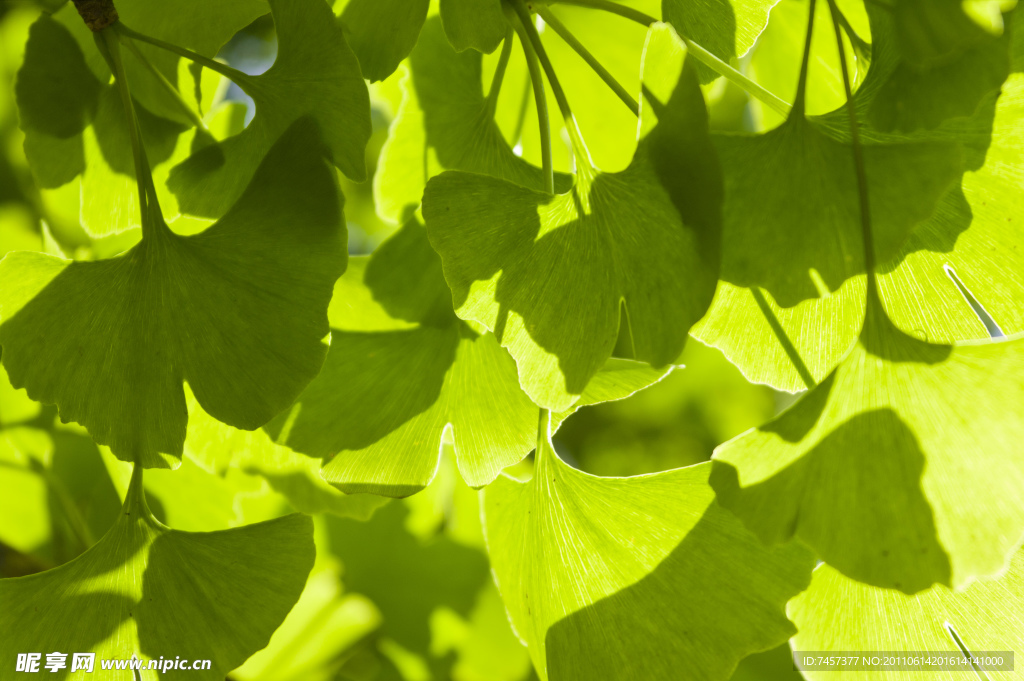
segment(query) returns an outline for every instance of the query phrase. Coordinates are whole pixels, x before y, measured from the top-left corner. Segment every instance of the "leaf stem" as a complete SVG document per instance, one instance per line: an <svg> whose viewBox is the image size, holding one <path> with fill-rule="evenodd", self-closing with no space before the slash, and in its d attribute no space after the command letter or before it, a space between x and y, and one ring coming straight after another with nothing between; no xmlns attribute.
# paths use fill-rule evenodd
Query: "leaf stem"
<svg viewBox="0 0 1024 681"><path fill-rule="evenodd" d="M132 39L128 38L123 42L132 53L157 80L173 99L182 111L189 119L196 128L205 129L205 125L199 116L184 99L177 87L169 81L165 75L149 60Z"/></svg>
<svg viewBox="0 0 1024 681"><path fill-rule="evenodd" d="M631 111L634 115L639 116L639 106L637 102L627 91L612 75L548 8L538 5L537 12L542 18L594 71Z"/></svg>
<svg viewBox="0 0 1024 681"><path fill-rule="evenodd" d="M143 239L152 234L156 224L163 222L154 219L154 210L159 213L155 189L141 136L141 129L134 107L123 63L118 35L108 28L94 34L97 44L108 60L114 73L116 83L124 109L133 155L133 159L139 197Z"/></svg>
<svg viewBox="0 0 1024 681"><path fill-rule="evenodd" d="M813 41L813 34L816 6L816 0L810 0L809 5L809 14L797 90L794 101L792 112L800 116L804 116L806 108L806 91L809 68L810 55Z"/></svg>
<svg viewBox="0 0 1024 681"><path fill-rule="evenodd" d="M589 172L593 167L587 150L563 89L530 15L522 0L512 0L512 6L518 16L524 32L531 43L545 73L564 121L577 161L577 172Z"/></svg>
<svg viewBox="0 0 1024 681"><path fill-rule="evenodd" d="M696 59L715 72L745 90L748 94L783 116L789 116L790 105L731 66L695 42L684 36L680 35L686 44L690 52ZM542 2L546 4L556 3L586 7L610 12L647 26L657 22L656 18L634 9L606 0L534 0L535 3Z"/></svg>
<svg viewBox="0 0 1024 681"><path fill-rule="evenodd" d="M532 89L532 81L528 77L525 81L519 109L517 116L515 128L512 137L513 143L518 143L521 139L523 129L528 108L528 102L530 93Z"/></svg>
<svg viewBox="0 0 1024 681"><path fill-rule="evenodd" d="M156 38L140 33L118 22L114 27L119 33L127 37L147 43L178 55L219 73L233 81L248 94L252 94L246 89L252 84L252 79L243 72L204 56L196 52Z"/></svg>
<svg viewBox="0 0 1024 681"><path fill-rule="evenodd" d="M648 26L658 21L658 19L636 9L613 2L610 0L534 0L535 5L556 3L561 4L585 7L606 11L623 17L644 25Z"/></svg>
<svg viewBox="0 0 1024 681"><path fill-rule="evenodd" d="M847 65L841 26L838 16L838 8L834 0L827 0L831 12L836 38L845 92L847 99L847 107L860 207L865 270L867 275L869 304L873 296L877 300L878 292L875 270L876 266L867 179L862 146L860 142L859 125L855 100Z"/></svg>
<svg viewBox="0 0 1024 681"><path fill-rule="evenodd" d="M527 63L533 90L539 123L539 129L542 159L542 166L545 184L545 189L548 194L554 194L554 177L550 122L545 89L542 75L537 56L521 22L515 20L514 25L522 44Z"/></svg>
<svg viewBox="0 0 1024 681"><path fill-rule="evenodd" d="M489 114L492 118L496 110L500 92L512 51L514 36L514 32L510 25L504 40L498 63L496 67L488 93L486 105Z"/></svg>

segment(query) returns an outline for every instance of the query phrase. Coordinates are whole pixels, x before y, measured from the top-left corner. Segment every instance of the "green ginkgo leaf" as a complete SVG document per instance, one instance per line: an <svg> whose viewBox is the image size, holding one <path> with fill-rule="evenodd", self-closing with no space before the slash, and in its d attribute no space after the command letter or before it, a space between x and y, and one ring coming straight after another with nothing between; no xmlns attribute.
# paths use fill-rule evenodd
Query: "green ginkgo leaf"
<svg viewBox="0 0 1024 681"><path fill-rule="evenodd" d="M182 453L187 419L183 381L187 381L202 407L221 421L246 429L256 429L289 405L319 370L326 352L326 312L334 282L345 269L346 251L339 194L333 173L316 152L321 145L313 121L302 119L285 134L266 157L243 196L221 220L197 236L181 237L172 233L158 216L144 240L119 258L90 262L73 262L37 253L10 253L0 264L0 343L3 363L14 385L42 403L57 404L63 420L83 423L97 442L108 445L119 458L149 466L166 466Z"/></svg>
<svg viewBox="0 0 1024 681"><path fill-rule="evenodd" d="M747 53L768 23L770 10L779 0L662 0L662 14L664 22L671 23L680 35L697 43L726 63ZM698 68L702 82L709 82L719 75L701 64Z"/></svg>
<svg viewBox="0 0 1024 681"><path fill-rule="evenodd" d="M872 70L881 71L880 64L885 64L885 80L869 111L869 120L879 129L912 131L918 128L934 128L948 118L971 115L986 96L999 88L1010 72L1010 30L994 36L968 17L961 0L895 0L890 8L868 3L873 41ZM885 50L894 50L897 54L886 54Z"/></svg>
<svg viewBox="0 0 1024 681"><path fill-rule="evenodd" d="M383 80L397 69L399 63L409 54L416 42L427 14L430 0L349 0L340 18L347 40L359 60L363 77L373 82Z"/></svg>
<svg viewBox="0 0 1024 681"><path fill-rule="evenodd" d="M1024 551L1017 551L1005 572L995 579L977 581L961 591L954 592L942 585L912 596L855 582L827 565L821 565L815 571L809 588L789 603L788 612L800 630L792 640L794 651L940 651L959 660L945 669L941 677L953 681L975 681L979 678L1009 678L1014 675L995 672L977 673L963 657L964 652L977 655L985 651L1020 651L1024 645ZM860 670L856 677L865 681L910 681L921 677L920 671L886 671ZM835 672L804 667L803 675L811 681L837 678ZM1004 663L1011 661L1004 655Z"/></svg>
<svg viewBox="0 0 1024 681"><path fill-rule="evenodd" d="M544 182L541 170L517 156L494 121L494 111L484 94L481 78L482 55L474 50L457 53L446 39L439 19L433 16L425 23L418 42L409 59L409 74L403 82L403 100L381 155L380 168L374 179L374 187L378 210L383 217L396 222L400 221L407 206L419 205L427 180L446 169L453 169L497 177L533 189L543 189ZM557 186L567 189L571 178L560 174Z"/></svg>
<svg viewBox="0 0 1024 681"><path fill-rule="evenodd" d="M492 53L505 37L510 27L503 12L501 0L440 0L439 7L445 34L455 50L460 52L470 48L486 53Z"/></svg>
<svg viewBox="0 0 1024 681"><path fill-rule="evenodd" d="M93 235L100 236L123 231L140 224L128 126L116 87L108 83L111 74L95 45L91 33L84 25L70 3L53 17L44 14L33 24L16 87L21 126L25 133L25 153L38 183L45 188L57 188L81 176L83 199L80 211L81 224ZM186 157L195 132L185 133L188 126L157 116L137 102L136 108L147 154L159 180L165 178L172 164ZM178 213L174 196L158 185L159 196L170 216ZM143 86L151 74L136 74L132 84Z"/></svg>
<svg viewBox="0 0 1024 681"><path fill-rule="evenodd" d="M198 462L205 468L222 475L233 468L237 468L248 474L263 476L274 490L284 496L296 510L307 514L326 513L362 520L368 520L377 509L388 502L386 498L370 495L345 495L320 478L320 460L304 456L274 442L265 430L243 431L218 421L203 411L193 395L188 394L189 426L184 446L185 454Z"/></svg>
<svg viewBox="0 0 1024 681"><path fill-rule="evenodd" d="M258 76L238 75L236 84L254 100L256 108L254 117L241 133L198 151L171 171L168 185L177 196L183 212L216 217L225 213L246 188L257 166L272 144L294 121L308 116L316 121L334 164L347 176L357 181L365 179L365 147L371 132L369 97L356 57L346 42L342 29L323 0L270 0L278 41L278 55L270 69Z"/></svg>
<svg viewBox="0 0 1024 681"><path fill-rule="evenodd" d="M445 431L450 432L461 474L468 484L478 489L494 480L501 470L523 459L534 446L537 409L520 387L514 361L490 333L478 333L454 315L438 257L430 247L423 227L413 220L368 258L353 258L348 272L337 284L330 314L333 341L323 368L289 412L281 415L269 427L281 443L312 457L326 458L322 477L345 492L403 497L422 490L436 475ZM666 373L629 360L610 360L582 397L581 404L620 399L660 379ZM558 415L559 423L572 412Z"/></svg>
<svg viewBox="0 0 1024 681"><path fill-rule="evenodd" d="M720 500L765 541L773 543L798 537L814 548L825 561L856 580L913 594L936 583L961 587L975 577L999 572L1024 533L1024 500L1016 492L1024 482L1024 461L1017 451L1024 429L1013 414L1023 392L1018 376L1024 365L1024 344L1020 340L956 345L929 344L904 334L892 325L874 296L858 344L829 377L778 418L717 448L712 482ZM983 393L971 388L986 385Z"/></svg>
<svg viewBox="0 0 1024 681"><path fill-rule="evenodd" d="M721 282L709 314L694 330L695 337L722 350L751 380L792 392L807 388L822 380L852 345L860 328L865 301L864 265L859 202L846 107L816 119L804 117L807 70L804 66L793 111L783 125L762 135L716 135L726 181ZM921 239L927 221L940 214L945 203L956 197L964 170L983 158L991 123L991 110L983 110L973 118L913 137L865 131L864 157L876 260L886 272L918 251L948 251L956 238ZM855 100L863 113L878 96L880 78L873 69L884 69L884 58L876 59ZM948 230L963 231L970 223L969 217L944 223ZM905 295L906 291L882 285L882 297ZM910 328L930 336L930 323Z"/></svg>
<svg viewBox="0 0 1024 681"><path fill-rule="evenodd" d="M552 196L501 179L450 170L427 183L423 211L432 245L440 254L458 315L488 327L516 359L523 388L535 403L558 412L570 407L611 354L618 336L621 308L625 307L635 358L659 367L669 364L680 355L690 327L704 315L713 293L719 244L721 185L717 157L708 134L707 116L692 60L687 59L673 75L678 83L664 105L651 98L645 110L649 132L639 144L632 164L622 173L600 173L583 166L570 192ZM686 50L670 27L661 23L651 31L650 42L673 44L678 56ZM652 114L659 123L650 128Z"/></svg>
<svg viewBox="0 0 1024 681"><path fill-rule="evenodd" d="M541 440L533 479L525 484L503 475L484 492L485 529L492 569L515 630L528 647L540 679L556 681L610 678L631 680L673 678L683 668L691 679L728 679L741 658L784 642L795 630L784 615L784 602L806 587L814 556L798 544L768 549L717 503L707 481L710 464L631 478L598 478L574 469L557 458L548 440Z"/></svg>
<svg viewBox="0 0 1024 681"><path fill-rule="evenodd" d="M315 557L310 517L295 515L251 526L211 533L191 533L171 529L158 522L148 510L142 490L142 468L137 466L121 515L106 535L89 552L58 568L26 577L0 580L0 599L5 605L0 615L0 650L6 661L28 652L61 652L69 655L59 678L71 677L72 653L95 652L94 672L116 681L133 681L138 675L145 681L167 678L223 679L227 673L264 646L299 597ZM186 653L189 658L211 660L210 669L161 673L145 666L174 652ZM99 659L124 659L144 659L143 671L101 671Z"/></svg>

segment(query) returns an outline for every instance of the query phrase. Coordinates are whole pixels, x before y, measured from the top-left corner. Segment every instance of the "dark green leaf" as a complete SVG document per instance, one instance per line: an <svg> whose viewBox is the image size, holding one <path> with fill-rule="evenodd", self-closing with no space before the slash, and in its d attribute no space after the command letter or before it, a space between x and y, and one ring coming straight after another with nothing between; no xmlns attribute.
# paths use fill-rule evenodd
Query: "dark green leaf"
<svg viewBox="0 0 1024 681"><path fill-rule="evenodd" d="M340 18L348 41L359 60L363 76L372 82L383 80L397 69L398 65L409 53L415 45L428 10L430 0L349 0Z"/></svg>
<svg viewBox="0 0 1024 681"><path fill-rule="evenodd" d="M34 399L58 405L63 419L83 423L99 443L108 444L117 456L149 466L169 465L161 455L181 456L187 420L182 382L187 380L203 408L228 424L253 430L289 405L318 371L326 353L326 310L333 284L345 267L343 220L333 175L315 151L320 146L313 122L300 120L271 150L247 190L225 217L200 235L179 238L160 223L142 243L116 259L77 263L39 254L18 253L7 256L0 267L3 362L15 386L25 386Z"/></svg>

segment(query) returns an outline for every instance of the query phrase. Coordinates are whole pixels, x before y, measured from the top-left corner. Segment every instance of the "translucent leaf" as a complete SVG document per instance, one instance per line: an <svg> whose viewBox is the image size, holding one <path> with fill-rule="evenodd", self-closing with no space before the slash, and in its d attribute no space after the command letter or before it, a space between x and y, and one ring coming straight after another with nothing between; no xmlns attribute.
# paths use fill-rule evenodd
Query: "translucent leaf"
<svg viewBox="0 0 1024 681"><path fill-rule="evenodd" d="M334 163L345 175L358 182L365 179L365 147L371 133L369 97L356 57L346 42L341 25L336 23L329 7L321 0L270 0L277 33L278 54L274 64L263 74L246 78L237 83L255 102L257 113L242 132L219 143L204 147L171 171L168 185L177 196L183 211L198 215L217 217L223 214L243 192L259 163L273 143L295 121L307 116L315 120Z"/></svg>
<svg viewBox="0 0 1024 681"><path fill-rule="evenodd" d="M484 491L485 528L493 571L514 628L527 645L541 679L670 679L685 665L689 679L727 679L743 656L778 645L795 631L784 615L784 602L805 587L814 557L798 544L769 549L717 504L707 482L710 464L632 478L597 478L576 470L559 460L548 443L542 443L533 480L524 484L504 475Z"/></svg>
<svg viewBox="0 0 1024 681"><path fill-rule="evenodd" d="M115 87L108 83L110 74L95 45L91 34L70 4L53 17L43 14L32 26L26 48L26 57L18 76L16 92L22 128L25 133L25 152L37 181L42 188L57 188L82 175L85 200L81 203L80 220L90 234L100 236L123 231L139 225L139 214L131 152L123 107ZM186 124L155 115L138 100L136 104L144 143L158 180L164 179L172 164L184 158L195 135ZM173 196L162 188L162 181L158 186L159 196L170 217L179 212ZM147 72L134 74L133 83L140 94L146 90L142 85L153 77Z"/></svg>
<svg viewBox="0 0 1024 681"><path fill-rule="evenodd" d="M193 533L173 530L154 520L143 499L139 466L123 510L114 526L92 549L66 565L27 577L0 580L0 597L6 605L0 616L0 652L10 661L22 652L95 652L97 672L100 658L155 660L171 651L188 651L188 657L212 660L210 670L189 672L196 679L220 679L265 644L298 598L314 559L311 519L298 515L242 528L212 533ZM101 672L106 678L127 681L135 679L137 671ZM160 676L155 670L137 672L144 681L153 681Z"/></svg>
<svg viewBox="0 0 1024 681"><path fill-rule="evenodd" d="M961 643L971 653L1021 650L1024 639L1024 551L1017 551L1006 572L995 579L977 581L958 593L940 585L913 596L852 581L826 564L815 569L810 588L790 603L788 611L800 630L791 643L796 651L947 651L950 656L959 658L963 664L942 674L942 678L958 681L973 681L984 676L975 672L961 655ZM856 677L868 681L907 681L920 678L920 671L860 671ZM835 678L835 674L806 669L802 674L811 681ZM997 672L987 672L988 678L1004 676Z"/></svg>
<svg viewBox="0 0 1024 681"><path fill-rule="evenodd" d="M542 189L544 184L541 170L516 156L493 120L493 111L488 108L481 80L481 55L475 51L456 53L446 39L439 18L433 17L425 23L418 43L409 58L409 74L403 82L403 100L381 155L380 169L374 180L375 198L382 216L394 222L400 222L407 206L418 206L427 180L445 169L455 169L497 177L534 189ZM568 188L569 178L561 175L560 186Z"/></svg>
<svg viewBox="0 0 1024 681"><path fill-rule="evenodd" d="M705 106L690 60L667 104L654 107L660 123L642 140L630 168L620 173L597 173L585 168L570 191L553 197L503 180L451 170L429 181L424 200L424 215L432 245L439 252L459 316L487 326L517 361L522 387L536 404L561 412L578 400L587 384L611 354L619 334L620 307L626 307L635 359L663 367L679 357L690 326L704 314L712 294L719 235L721 186L717 159L708 135ZM668 26L653 28L651 41L679 40Z"/></svg>
<svg viewBox="0 0 1024 681"><path fill-rule="evenodd" d="M1015 453L1024 431L1012 412L1021 383L1016 379L1024 361L1024 345L1019 340L950 346L923 342L900 332L888 320L875 299L857 345L829 377L778 418L717 448L712 482L722 504L734 512L766 542L781 542L797 536L814 548L825 561L856 580L913 594L937 582L960 587L975 577L999 571L1024 534L1024 502L1016 492L1024 482L1024 464Z"/></svg>
<svg viewBox="0 0 1024 681"><path fill-rule="evenodd" d="M985 96L998 88L1010 73L1010 31L994 36L973 21L964 10L962 0L896 0L891 9L868 4L875 44L884 49L898 47L899 57L894 55L886 83L873 101L869 114L872 124L883 130L914 130L921 127L934 128L947 118L971 115ZM890 58L873 51L873 61ZM894 32L893 39L886 35L886 30Z"/></svg>
<svg viewBox="0 0 1024 681"><path fill-rule="evenodd" d="M445 429L450 429L461 474L473 488L489 484L502 469L523 459L533 447L538 409L520 388L514 361L489 332L480 334L452 314L450 293L441 274L440 261L428 243L424 228L413 220L367 259L354 258L347 274L338 283L330 315L333 341L322 371L299 398L292 410L276 419L269 428L283 444L312 457L327 457L322 476L345 492L405 496L421 491L436 475ZM582 404L623 398L659 379L666 373L629 360L614 360L603 370L581 400Z"/></svg>
<svg viewBox="0 0 1024 681"><path fill-rule="evenodd" d="M150 466L166 466L181 454L187 419L182 381L187 380L203 408L231 425L254 430L290 404L319 369L327 350L325 314L333 284L345 267L343 219L332 172L314 152L320 145L312 121L296 123L265 158L246 192L224 218L197 236L179 237L159 222L151 235L119 258L90 262L74 262L34 253L9 254L0 265L2 361L16 387L26 387L31 398L58 405L63 420L83 423L97 442L109 445L118 457Z"/></svg>
<svg viewBox="0 0 1024 681"><path fill-rule="evenodd" d="M190 424L184 447L186 453L208 468L222 474L234 468L265 478L273 489L284 496L296 510L311 514L327 512L360 520L368 520L378 508L386 503L386 499L370 495L345 495L320 478L320 460L304 456L274 442L264 430L243 431L221 423L204 412L192 394L188 394L188 403Z"/></svg>
<svg viewBox="0 0 1024 681"><path fill-rule="evenodd" d="M363 76L372 82L383 80L393 72L414 47L427 13L430 0L349 0L340 18L347 39L359 60Z"/></svg>
<svg viewBox="0 0 1024 681"><path fill-rule="evenodd" d="M492 53L505 37L509 27L501 6L501 0L440 0L440 11L445 33L452 46L459 52L472 48L484 53Z"/></svg>
<svg viewBox="0 0 1024 681"><path fill-rule="evenodd" d="M769 13L778 0L662 0L662 13L664 21L672 24L681 36L697 43L728 64L735 58L746 54L768 23ZM719 76L701 64L698 68L702 82L707 83Z"/></svg>

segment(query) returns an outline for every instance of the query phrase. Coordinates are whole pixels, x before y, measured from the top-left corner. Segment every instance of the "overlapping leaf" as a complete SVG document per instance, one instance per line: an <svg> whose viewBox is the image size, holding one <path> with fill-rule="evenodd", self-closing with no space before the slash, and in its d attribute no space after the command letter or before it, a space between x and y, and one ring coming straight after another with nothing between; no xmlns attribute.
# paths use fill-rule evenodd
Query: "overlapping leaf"
<svg viewBox="0 0 1024 681"><path fill-rule="evenodd" d="M380 170L373 181L379 214L395 222L400 221L407 206L418 206L428 179L445 169L455 169L501 178L526 187L541 189L544 184L541 170L516 156L495 123L481 84L481 55L475 51L456 53L445 37L440 20L434 16L425 23L419 40L409 59L409 74L403 84L403 100L382 153ZM569 178L561 175L560 187L568 187Z"/></svg>
<svg viewBox="0 0 1024 681"><path fill-rule="evenodd" d="M797 110L783 126L757 138L717 138L727 179L722 278L710 315L693 331L696 337L721 349L752 380L794 392L822 380L852 345L859 330L864 304L863 263L847 111L844 107L825 116L793 125ZM908 135L883 133L868 126L864 131L866 169L882 295L897 326L916 336L947 342L987 335L944 269L950 250L964 248L976 237L990 241L990 230L1005 231L998 222L973 217L967 196L978 191L975 177L962 171L983 166L988 145L1016 147L1015 126L1006 125L994 136L995 92L968 118L952 118L936 129ZM891 34L878 27L870 71L855 99L863 122L891 73L895 48ZM988 166L999 181L986 181L984 193L1005 191L1004 201L1014 201L1008 186L1015 172L997 157ZM1015 115L1014 97L1008 93L998 102L1007 120ZM787 147L799 159L780 153L777 144L789 138L801 144ZM809 146L792 128L811 131L820 144ZM988 201L970 201L986 211L1004 212L999 202L986 209ZM824 146L834 151L830 161L811 152ZM973 264L957 259L973 271Z"/></svg>
<svg viewBox="0 0 1024 681"><path fill-rule="evenodd" d="M25 150L38 183L44 188L58 187L82 175L86 200L102 195L104 201L82 201L81 222L94 235L105 235L139 225L130 147L123 110L115 89L110 83L111 73L92 37L71 2L51 17L45 13L33 26L16 90L23 129L26 133ZM128 0L117 5L122 20L143 32L195 50L211 58L232 35L268 9L262 0L234 0L216 5L216 12L194 0L175 0L155 10L151 3ZM193 125L180 103L134 55L125 61L147 149L156 174L162 201L171 216L178 211L172 195L160 186L171 166L186 157L198 131L185 132ZM179 79L179 57L143 44L138 47L148 61L171 85L178 85L186 102L193 92L192 76ZM207 78L204 101L192 103L201 108L213 94L213 78Z"/></svg>
<svg viewBox="0 0 1024 681"><path fill-rule="evenodd" d="M728 679L742 656L778 645L795 631L784 615L784 602L805 587L814 557L799 544L768 549L716 503L707 482L710 464L632 478L597 478L574 469L558 459L549 442L542 442L533 479L525 484L503 475L484 492L485 527L492 568L514 627L528 646L540 679L672 679L684 665L689 679Z"/></svg>
<svg viewBox="0 0 1024 681"><path fill-rule="evenodd" d="M662 14L664 21L672 24L681 36L697 43L726 63L747 53L767 24L771 9L779 0L662 0ZM699 69L702 82L709 82L719 76L703 65Z"/></svg>
<svg viewBox="0 0 1024 681"><path fill-rule="evenodd" d="M684 50L671 28L661 24L651 32L651 42L673 46L677 60L656 60L659 68L677 68L672 83L679 82L665 104L649 102L659 122L641 142L630 168L620 173L597 173L584 167L570 192L553 197L500 179L451 170L429 181L424 197L424 214L432 245L440 255L458 314L490 328L517 361L522 387L537 404L558 411L570 407L610 355L619 332L620 308L625 306L635 358L662 367L679 357L690 326L704 314L713 292L719 241L721 187L718 163L708 135L706 113L692 62L678 59Z"/></svg>
<svg viewBox="0 0 1024 681"><path fill-rule="evenodd" d="M440 12L446 36L453 47L460 52L469 48L475 49L483 53L493 52L505 37L509 29L509 25L504 15L501 0L440 0Z"/></svg>
<svg viewBox="0 0 1024 681"><path fill-rule="evenodd" d="M1010 30L994 36L970 18L959 0L895 0L890 9L868 3L875 44L884 49L899 49L898 56L873 54L873 60L884 59L893 61L885 83L873 100L868 119L880 129L913 131L918 128L934 128L948 118L971 115L988 94L998 89L1010 72ZM892 40L883 34L887 31L894 33Z"/></svg>
<svg viewBox="0 0 1024 681"><path fill-rule="evenodd" d="M307 116L316 120L334 164L346 175L357 182L365 179L365 147L371 131L368 94L355 56L346 42L341 25L335 22L328 6L321 0L270 0L278 41L278 55L272 67L261 75L241 78L237 85L253 98L257 109L253 119L242 132L219 143L201 149L171 171L167 186L178 196L182 211L205 216L219 217L237 200L251 179L257 165L277 138L296 120Z"/></svg>
<svg viewBox="0 0 1024 681"><path fill-rule="evenodd" d="M294 515L260 524L213 533L194 533L172 530L155 520L143 500L141 466L137 468L122 514L101 541L77 559L52 570L25 577L0 580L0 598L6 606L0 614L0 650L7 661L24 652L94 652L97 659L156 659L175 651L188 651L188 657L212 660L210 670L177 672L182 678L220 679L266 643L299 597L314 559L311 519L305 516ZM101 672L106 678L129 681L139 674L144 681L153 681L161 676L156 670ZM71 657L59 678L70 676Z"/></svg>
<svg viewBox="0 0 1024 681"><path fill-rule="evenodd" d="M961 643L972 655L987 651L1019 651L1024 641L1024 551L1017 551L1004 574L995 579L978 581L959 593L939 586L913 596L874 587L848 579L828 565L821 565L815 570L810 587L790 603L788 610L799 630L791 643L796 651L947 651L948 656L960 659L941 676L956 681L973 681L980 677L999 678L1007 674L997 672L977 673L961 654ZM862 670L856 677L868 681L909 681L920 677L920 671L884 671ZM802 674L811 681L835 678L835 674L806 668Z"/></svg>
<svg viewBox="0 0 1024 681"><path fill-rule="evenodd" d="M165 466L182 451L187 419L182 381L188 381L201 406L221 421L250 430L260 426L291 403L320 368L326 352L326 311L334 282L344 269L346 259L342 214L333 173L316 152L321 145L313 122L305 119L294 124L269 153L244 194L225 217L200 235L179 238L159 219L141 243L118 258L92 262L73 262L36 253L10 253L0 265L0 341L3 363L16 387L26 387L31 398L58 405L63 420L83 423L97 442L109 445L117 456L149 466Z"/></svg>
<svg viewBox="0 0 1024 681"><path fill-rule="evenodd" d="M363 76L372 82L383 80L397 69L398 65L409 53L415 45L428 10L430 0L350 0L346 5L340 18L347 39L358 58Z"/></svg>
<svg viewBox="0 0 1024 681"><path fill-rule="evenodd" d="M1018 447L1024 428L1014 412L1023 394L1018 376L1024 365L1024 344L1019 340L951 346L923 342L900 332L889 321L875 298L857 345L828 378L775 420L717 448L712 482L722 504L734 512L766 542L780 542L797 536L816 549L822 559L856 580L913 594L937 582L960 587L974 577L996 573L1024 535L1024 501L1016 492L1024 482L1024 462Z"/></svg>
<svg viewBox="0 0 1024 681"><path fill-rule="evenodd" d="M310 456L327 458L322 476L345 492L366 492L391 496L405 496L422 490L436 474L444 431L450 427L461 474L473 488L489 484L504 468L521 460L533 448L537 408L520 388L514 362L490 333L478 333L452 313L450 293L442 277L439 258L430 247L423 227L413 221L377 249L371 259L354 258L346 275L338 283L330 313L333 342L321 373L300 396L292 410L275 420L271 427L281 443ZM659 379L665 373L629 360L613 360L600 372L581 402L588 403L623 398Z"/></svg>

